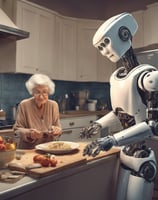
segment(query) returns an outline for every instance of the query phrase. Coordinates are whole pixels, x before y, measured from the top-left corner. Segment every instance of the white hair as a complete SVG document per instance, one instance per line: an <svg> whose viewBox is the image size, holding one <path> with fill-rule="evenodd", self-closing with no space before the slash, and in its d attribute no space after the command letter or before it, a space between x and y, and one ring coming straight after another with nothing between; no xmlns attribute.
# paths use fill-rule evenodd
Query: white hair
<svg viewBox="0 0 158 200"><path fill-rule="evenodd" d="M29 81L26 81L25 85L28 91L31 95L33 94L33 90L37 85L48 86L49 92L49 94L54 94L55 90L55 84L47 75L41 74L35 74L31 76L28 80Z"/></svg>

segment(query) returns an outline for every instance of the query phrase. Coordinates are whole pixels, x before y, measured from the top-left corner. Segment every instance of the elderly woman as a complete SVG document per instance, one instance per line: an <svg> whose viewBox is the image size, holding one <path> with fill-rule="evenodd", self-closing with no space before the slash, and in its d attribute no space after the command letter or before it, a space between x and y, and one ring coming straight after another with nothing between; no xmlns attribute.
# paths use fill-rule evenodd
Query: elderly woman
<svg viewBox="0 0 158 200"><path fill-rule="evenodd" d="M31 98L23 100L19 105L18 108L16 120L14 127L15 133L17 135L20 137L19 146L19 148L28 149L34 148L37 144L43 143L54 140L54 138L60 135L62 131L61 128L59 117L59 110L58 105L55 101L48 98L50 94L53 94L55 90L55 85L53 81L47 76L42 74L35 74L30 77L30 78L25 84L28 91L32 96Z"/></svg>

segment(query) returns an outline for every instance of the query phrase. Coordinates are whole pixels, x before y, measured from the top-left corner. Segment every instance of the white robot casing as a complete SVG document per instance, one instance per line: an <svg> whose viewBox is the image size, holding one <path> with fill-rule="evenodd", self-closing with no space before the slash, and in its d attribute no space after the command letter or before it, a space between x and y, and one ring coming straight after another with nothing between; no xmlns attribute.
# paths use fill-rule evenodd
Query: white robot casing
<svg viewBox="0 0 158 200"><path fill-rule="evenodd" d="M110 43L106 45L106 47L107 48L103 48L100 52L103 56L107 56L112 62L117 62L131 46L131 38L127 39L129 40L125 42L121 40L118 36L118 34L119 30L122 25L127 27L130 31L130 32L133 37L138 28L138 24L137 23L131 14L127 13L123 13L112 17L103 23L99 28L95 34L93 38L93 44L97 49L99 46L102 47L102 43L104 43L105 39L109 39ZM109 50L108 53L106 49L110 49Z"/></svg>
<svg viewBox="0 0 158 200"><path fill-rule="evenodd" d="M125 167L127 168L121 167L120 184L118 184L118 191L117 200L133 200L137 199L142 200L148 200L152 198L153 180L156 174L156 162L154 153L151 149L149 156L143 157L130 156L123 151L126 150L124 145L131 145L150 137L154 135L153 129L151 127L146 121L146 115L147 107L142 100L140 90L150 92L158 91L158 72L156 68L146 64L140 65L135 64L127 73L121 74L121 71L125 70L125 66L116 70L112 75L110 79L110 91L112 108L113 110L109 113L96 121L102 128L107 127L113 121L118 122L118 118L115 114L116 109L120 108L129 115L134 116L135 124L129 128L122 130L110 137L100 138L100 143L106 150L106 146L111 145L111 139L113 136L113 145L119 146L123 147L120 154L120 158ZM93 43L94 47L98 48L101 54L113 62L116 62L128 55L127 51L131 49L132 38L135 34L138 28L138 24L132 15L128 13L122 13L109 19L99 27L93 38ZM153 176L151 181L145 181L145 172L141 169L146 169L146 163L148 167L153 169ZM137 188L136 194L132 192ZM125 184L122 185L122 180L123 179Z"/></svg>

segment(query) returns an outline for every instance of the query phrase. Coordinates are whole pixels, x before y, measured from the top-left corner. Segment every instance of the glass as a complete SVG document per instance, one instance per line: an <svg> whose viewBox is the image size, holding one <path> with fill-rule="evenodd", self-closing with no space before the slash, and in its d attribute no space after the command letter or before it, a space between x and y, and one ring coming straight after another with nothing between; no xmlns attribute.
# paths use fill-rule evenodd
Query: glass
<svg viewBox="0 0 158 200"><path fill-rule="evenodd" d="M35 96L42 96L40 95L44 96L48 96L48 92L46 91L42 92L36 91L34 93Z"/></svg>

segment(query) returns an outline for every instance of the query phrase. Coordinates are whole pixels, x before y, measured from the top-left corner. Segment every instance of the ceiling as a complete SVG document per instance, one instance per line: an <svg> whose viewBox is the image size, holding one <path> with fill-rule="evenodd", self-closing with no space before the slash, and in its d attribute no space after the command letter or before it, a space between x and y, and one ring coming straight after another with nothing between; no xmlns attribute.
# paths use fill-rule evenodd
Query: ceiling
<svg viewBox="0 0 158 200"><path fill-rule="evenodd" d="M123 12L131 12L139 10L143 10L146 9L146 6L153 3L158 2L158 0L133 0L129 1L125 0L97 0L28 0L35 3L36 3L45 7L53 10L56 11L61 14L64 15L71 17L83 18L94 19L105 20L110 17L120 13Z"/></svg>

